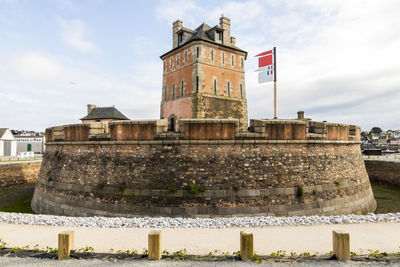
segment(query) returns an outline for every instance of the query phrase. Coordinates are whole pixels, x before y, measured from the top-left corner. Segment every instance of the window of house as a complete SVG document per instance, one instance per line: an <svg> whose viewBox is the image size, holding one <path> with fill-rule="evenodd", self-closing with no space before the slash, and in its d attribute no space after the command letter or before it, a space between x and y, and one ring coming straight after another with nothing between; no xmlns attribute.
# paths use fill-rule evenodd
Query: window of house
<svg viewBox="0 0 400 267"><path fill-rule="evenodd" d="M213 89L214 95L217 95L217 82L214 78L213 85Z"/></svg>
<svg viewBox="0 0 400 267"><path fill-rule="evenodd" d="M196 57L199 58L200 54L200 49L198 46L196 49Z"/></svg>
<svg viewBox="0 0 400 267"><path fill-rule="evenodd" d="M231 65L234 66L234 55L232 55L231 58Z"/></svg>
<svg viewBox="0 0 400 267"><path fill-rule="evenodd" d="M215 51L211 50L211 61L214 61L214 52Z"/></svg>
<svg viewBox="0 0 400 267"><path fill-rule="evenodd" d="M242 57L241 59L241 66L243 69L244 65L244 61Z"/></svg>
<svg viewBox="0 0 400 267"><path fill-rule="evenodd" d="M240 84L240 97L243 98L243 93L242 84Z"/></svg>
<svg viewBox="0 0 400 267"><path fill-rule="evenodd" d="M176 98L175 97L175 84L173 84L172 87L172 99Z"/></svg>
<svg viewBox="0 0 400 267"><path fill-rule="evenodd" d="M228 98L229 97L231 96L231 92L230 83L228 80L227 85Z"/></svg>
<svg viewBox="0 0 400 267"><path fill-rule="evenodd" d="M180 95L183 96L184 92L184 81L181 81L181 91Z"/></svg>
<svg viewBox="0 0 400 267"><path fill-rule="evenodd" d="M217 35L218 40L221 41L222 41L223 37L223 33L222 32L218 32Z"/></svg>

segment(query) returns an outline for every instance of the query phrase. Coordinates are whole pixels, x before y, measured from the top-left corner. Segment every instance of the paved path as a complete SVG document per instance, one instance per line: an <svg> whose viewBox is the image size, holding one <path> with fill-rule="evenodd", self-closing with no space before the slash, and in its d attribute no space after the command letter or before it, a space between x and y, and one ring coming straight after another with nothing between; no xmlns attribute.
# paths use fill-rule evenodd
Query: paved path
<svg viewBox="0 0 400 267"><path fill-rule="evenodd" d="M205 255L216 249L232 252L239 250L239 232L243 230L254 234L254 249L258 255L267 255L278 250L298 252L327 253L332 250L332 230L344 230L350 232L351 250L359 254L369 254L368 249L391 253L400 251L400 223L372 223L366 224L320 225L308 226L280 226L260 228L237 228L217 229L191 228L162 229L162 248L171 252L186 248L188 254ZM66 230L75 230L75 248L80 248L88 245L93 247L96 252L109 252L109 249L119 250L136 249L140 251L147 246L147 234L154 229L144 228L95 228L47 226L0 224L0 237L8 243L7 247L17 246L22 247L28 245L32 248L36 243L42 248L48 246L57 248L57 233Z"/></svg>

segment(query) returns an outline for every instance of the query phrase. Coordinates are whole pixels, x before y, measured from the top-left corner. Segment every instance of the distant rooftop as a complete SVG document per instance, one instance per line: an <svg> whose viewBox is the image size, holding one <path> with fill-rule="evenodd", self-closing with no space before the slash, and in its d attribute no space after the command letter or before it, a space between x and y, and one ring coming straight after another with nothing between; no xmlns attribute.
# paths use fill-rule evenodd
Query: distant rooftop
<svg viewBox="0 0 400 267"><path fill-rule="evenodd" d="M124 120L129 120L129 119L113 106L114 107L96 107L92 109L89 113L89 114L82 118L80 119L83 120L96 120L105 119Z"/></svg>

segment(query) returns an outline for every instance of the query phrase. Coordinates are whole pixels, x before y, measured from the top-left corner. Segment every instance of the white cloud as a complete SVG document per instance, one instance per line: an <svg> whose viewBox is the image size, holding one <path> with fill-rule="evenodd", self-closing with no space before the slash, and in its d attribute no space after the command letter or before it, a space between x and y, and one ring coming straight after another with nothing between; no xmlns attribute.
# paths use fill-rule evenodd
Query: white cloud
<svg viewBox="0 0 400 267"><path fill-rule="evenodd" d="M85 23L81 20L77 19L73 20L67 20L59 18L58 21L62 28L61 37L67 44L76 49L82 52L90 52L99 53L100 49L92 42L85 39Z"/></svg>
<svg viewBox="0 0 400 267"><path fill-rule="evenodd" d="M28 52L16 57L12 62L13 68L17 74L26 79L41 80L53 80L59 77L62 68L58 61L50 56L37 52Z"/></svg>

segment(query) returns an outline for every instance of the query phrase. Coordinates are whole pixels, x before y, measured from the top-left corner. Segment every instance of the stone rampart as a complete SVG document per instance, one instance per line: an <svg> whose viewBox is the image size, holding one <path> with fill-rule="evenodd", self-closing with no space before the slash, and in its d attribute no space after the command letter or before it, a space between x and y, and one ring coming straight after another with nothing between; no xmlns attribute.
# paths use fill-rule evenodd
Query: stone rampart
<svg viewBox="0 0 400 267"><path fill-rule="evenodd" d="M237 120L187 120L179 121L179 132L167 132L165 121L148 121L114 122L109 124L109 137L102 141L77 141L49 139L41 170L32 203L33 211L40 213L92 216L96 215L109 216L188 216L277 215L325 215L349 213L365 213L373 211L376 205L361 154L359 136L350 135L350 126L335 124L332 129L324 124L312 126L310 122L299 120L251 120L252 131L240 132ZM46 131L49 137L56 136L61 129L54 127ZM338 136L345 140L328 140L326 136Z"/></svg>
<svg viewBox="0 0 400 267"><path fill-rule="evenodd" d="M0 188L12 185L24 183L32 183L36 182L39 172L41 166L41 162L29 162L27 163L20 163L0 164Z"/></svg>
<svg viewBox="0 0 400 267"><path fill-rule="evenodd" d="M375 160L365 160L365 165L371 182L377 182L396 186L400 186L400 162L383 161Z"/></svg>

